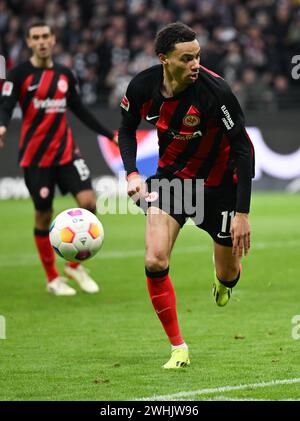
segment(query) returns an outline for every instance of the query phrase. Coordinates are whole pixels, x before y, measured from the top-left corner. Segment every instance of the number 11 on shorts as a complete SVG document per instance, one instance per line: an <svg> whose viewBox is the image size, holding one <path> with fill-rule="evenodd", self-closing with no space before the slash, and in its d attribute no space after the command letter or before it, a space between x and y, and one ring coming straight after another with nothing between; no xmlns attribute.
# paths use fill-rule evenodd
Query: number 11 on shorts
<svg viewBox="0 0 300 421"><path fill-rule="evenodd" d="M230 211L232 212L226 211L221 212L221 213L223 217L222 219L222 223L221 232L224 233L230 232L230 228L231 228L232 221L235 215L235 211ZM228 221L229 223L229 228L228 225Z"/></svg>

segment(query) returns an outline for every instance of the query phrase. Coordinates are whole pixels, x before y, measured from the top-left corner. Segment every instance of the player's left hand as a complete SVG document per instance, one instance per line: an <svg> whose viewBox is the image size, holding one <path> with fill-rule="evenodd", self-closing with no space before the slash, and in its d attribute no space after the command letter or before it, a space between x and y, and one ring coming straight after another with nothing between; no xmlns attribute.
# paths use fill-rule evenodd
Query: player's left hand
<svg viewBox="0 0 300 421"><path fill-rule="evenodd" d="M243 253L247 257L250 247L250 225L247 213L236 213L235 217L233 218L232 225L230 230L233 244L232 250L232 254L235 256L243 257Z"/></svg>

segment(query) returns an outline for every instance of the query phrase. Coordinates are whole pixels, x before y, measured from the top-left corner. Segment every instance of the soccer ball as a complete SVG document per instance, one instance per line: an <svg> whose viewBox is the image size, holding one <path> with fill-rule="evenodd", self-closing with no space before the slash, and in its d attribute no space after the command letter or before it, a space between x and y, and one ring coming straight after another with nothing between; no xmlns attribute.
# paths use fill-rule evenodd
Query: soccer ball
<svg viewBox="0 0 300 421"><path fill-rule="evenodd" d="M102 224L96 216L88 210L80 208L72 208L64 211L57 215L55 219L51 224L49 236L50 242L53 248L58 255L67 260L73 262L81 262L91 258L98 252L102 245L104 238L104 230Z"/></svg>

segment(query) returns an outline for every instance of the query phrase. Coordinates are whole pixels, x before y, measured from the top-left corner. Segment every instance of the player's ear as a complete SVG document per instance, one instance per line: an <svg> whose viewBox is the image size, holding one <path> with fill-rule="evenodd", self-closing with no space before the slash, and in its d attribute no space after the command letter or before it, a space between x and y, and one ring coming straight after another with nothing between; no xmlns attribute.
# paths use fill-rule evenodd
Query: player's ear
<svg viewBox="0 0 300 421"><path fill-rule="evenodd" d="M30 36L26 36L26 44L28 48L31 48L31 40Z"/></svg>
<svg viewBox="0 0 300 421"><path fill-rule="evenodd" d="M167 56L165 54L161 53L159 53L158 56L159 59L162 64L167 64L168 62Z"/></svg>

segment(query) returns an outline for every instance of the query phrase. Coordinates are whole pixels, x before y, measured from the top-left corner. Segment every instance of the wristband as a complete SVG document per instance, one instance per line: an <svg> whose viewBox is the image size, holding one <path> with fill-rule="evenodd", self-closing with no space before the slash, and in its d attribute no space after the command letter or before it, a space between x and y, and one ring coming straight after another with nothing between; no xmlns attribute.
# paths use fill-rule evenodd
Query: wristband
<svg viewBox="0 0 300 421"><path fill-rule="evenodd" d="M126 179L127 177L127 181L128 179L131 175L139 175L139 172L135 171L133 172L132 172L128 175L127 175Z"/></svg>

